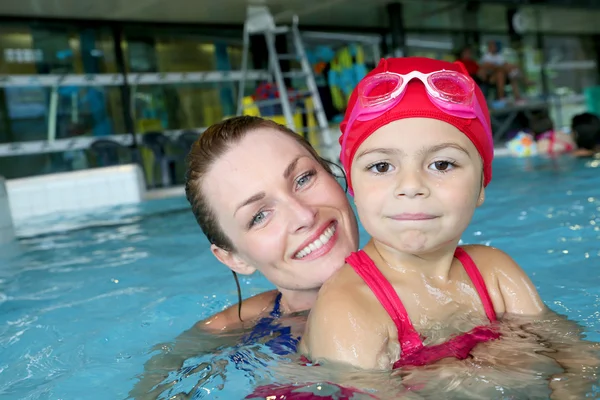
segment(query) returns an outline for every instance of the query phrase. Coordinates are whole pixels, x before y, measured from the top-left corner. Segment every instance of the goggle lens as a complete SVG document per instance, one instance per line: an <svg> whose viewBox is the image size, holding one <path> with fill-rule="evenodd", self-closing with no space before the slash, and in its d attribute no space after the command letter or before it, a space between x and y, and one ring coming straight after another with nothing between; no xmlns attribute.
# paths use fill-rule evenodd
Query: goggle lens
<svg viewBox="0 0 600 400"><path fill-rule="evenodd" d="M439 98L452 103L459 104L470 104L472 97L474 88L472 82L465 77L457 74L440 72L442 73L431 74L428 78L428 83L434 90L434 95Z"/></svg>

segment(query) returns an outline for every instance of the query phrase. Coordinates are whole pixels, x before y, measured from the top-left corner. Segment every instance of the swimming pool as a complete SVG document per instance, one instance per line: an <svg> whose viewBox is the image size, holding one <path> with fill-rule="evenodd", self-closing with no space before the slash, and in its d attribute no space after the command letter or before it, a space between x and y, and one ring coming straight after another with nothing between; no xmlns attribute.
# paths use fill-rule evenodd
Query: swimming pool
<svg viewBox="0 0 600 400"><path fill-rule="evenodd" d="M237 295L230 272L214 260L185 200L181 197L154 201L92 214L55 216L18 227L17 233L21 238L16 245L0 248L0 399L126 399L155 344L172 340L195 322L235 302ZM564 158L557 165L549 160L500 158L494 163L494 179L487 191L486 202L476 213L474 220L462 239L466 242L492 244L510 253L530 275L545 302L553 309L583 324L591 340L600 341L600 246L600 163ZM254 380L242 371L225 369L226 376L204 382L202 393L211 398L236 399L249 392ZM245 297L273 288L264 278L257 275L240 280ZM206 368L210 369L210 360L204 356ZM230 382L222 389L218 386L226 380ZM362 243L367 239L361 231Z"/></svg>

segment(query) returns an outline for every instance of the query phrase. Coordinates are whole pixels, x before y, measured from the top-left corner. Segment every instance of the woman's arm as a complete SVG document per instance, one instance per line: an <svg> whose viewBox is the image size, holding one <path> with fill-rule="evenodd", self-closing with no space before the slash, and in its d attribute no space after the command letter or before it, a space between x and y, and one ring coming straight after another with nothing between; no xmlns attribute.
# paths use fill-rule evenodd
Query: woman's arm
<svg viewBox="0 0 600 400"><path fill-rule="evenodd" d="M206 319L196 323L195 327L203 331L215 333L239 329L252 325L264 312L273 308L275 299L279 292L276 289L271 291L264 292L244 300L241 304L241 308L236 304Z"/></svg>
<svg viewBox="0 0 600 400"><path fill-rule="evenodd" d="M170 372L178 370L188 358L208 353L221 346L232 346L236 344L243 333L242 329L252 326L263 313L273 307L274 300L279 292L275 290L259 294L243 301L241 311L242 322L238 314L238 303L204 320L197 322L194 326L177 337L174 342L161 344L154 346L153 351L159 350L158 354L154 355L144 366L144 372L137 383L128 396L138 399L154 399L163 391L167 389L165 385L152 391L153 387L159 384L168 376ZM225 334L239 329L239 334Z"/></svg>

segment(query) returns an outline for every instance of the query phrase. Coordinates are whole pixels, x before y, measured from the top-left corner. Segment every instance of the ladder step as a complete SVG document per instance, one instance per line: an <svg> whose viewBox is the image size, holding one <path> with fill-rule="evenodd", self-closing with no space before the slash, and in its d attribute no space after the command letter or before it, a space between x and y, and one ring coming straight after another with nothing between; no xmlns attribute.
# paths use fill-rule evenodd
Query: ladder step
<svg viewBox="0 0 600 400"><path fill-rule="evenodd" d="M303 98L311 96L313 94L308 90L298 90L296 91L290 91L288 92L288 96L291 98Z"/></svg>
<svg viewBox="0 0 600 400"><path fill-rule="evenodd" d="M262 23L258 18L248 19L244 39L244 55L247 54L249 45L248 40L249 34L263 34L266 40L267 50L269 58L269 72L271 76L270 83L276 82L277 91L282 98L269 98L252 102L252 104L244 105L241 98L238 102L238 110L257 107L266 112L270 106L276 108L269 111L281 112L289 124L300 132L306 132L306 128L295 126L294 115L300 113L314 115L316 125L313 129L322 132L323 142L322 147L330 146L330 142L334 141L331 136L330 130L315 80L314 73L309 65L300 33L297 26L297 18L292 26L275 26L273 19L269 12L264 9L263 16L268 23ZM294 46L286 52L278 53L275 44L275 36L288 34L288 38ZM296 83L302 82L303 90L297 90L287 87L285 80L291 79ZM284 60L288 60L292 63L299 63L300 67L294 64L294 69L282 72L281 63L285 64ZM248 70L245 63L243 70ZM239 93L244 93L240 88ZM334 153L334 159L338 156ZM310 109L306 106L310 104Z"/></svg>
<svg viewBox="0 0 600 400"><path fill-rule="evenodd" d="M271 32L277 35L280 34L284 34L289 32L290 30L291 29L287 26L277 26L279 27L275 27Z"/></svg>
<svg viewBox="0 0 600 400"><path fill-rule="evenodd" d="M281 73L284 78L302 78L307 77L307 73L303 72L305 71L296 70L292 70L294 71L285 72Z"/></svg>
<svg viewBox="0 0 600 400"><path fill-rule="evenodd" d="M265 106L276 105L281 104L281 99L279 98L271 99L257 100L250 104L244 106L243 108L246 109L253 107L260 106ZM289 91L288 94L289 101L292 105L296 101L311 96L311 92L306 90L307 91Z"/></svg>
<svg viewBox="0 0 600 400"><path fill-rule="evenodd" d="M316 132L320 132L324 129L318 126L314 126L312 127L296 127L295 133L307 133L312 131ZM323 144L320 145L323 146Z"/></svg>
<svg viewBox="0 0 600 400"><path fill-rule="evenodd" d="M278 98L274 98L276 99L257 100L253 102L250 104L244 106L243 108L246 109L254 107L266 106L277 105L281 104L281 100Z"/></svg>
<svg viewBox="0 0 600 400"><path fill-rule="evenodd" d="M300 58L300 56L296 54L279 54L278 57L281 60L299 60Z"/></svg>

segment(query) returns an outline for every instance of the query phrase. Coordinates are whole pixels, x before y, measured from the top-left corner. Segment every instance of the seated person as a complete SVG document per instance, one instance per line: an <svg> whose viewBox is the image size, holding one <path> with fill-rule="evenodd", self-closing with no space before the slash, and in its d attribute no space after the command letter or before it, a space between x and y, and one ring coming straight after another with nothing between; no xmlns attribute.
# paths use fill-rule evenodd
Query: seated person
<svg viewBox="0 0 600 400"><path fill-rule="evenodd" d="M468 73L479 86L484 81L480 75L480 68L478 62L473 59L473 55L472 50L469 46L464 46L460 51L457 60L461 62L465 67Z"/></svg>
<svg viewBox="0 0 600 400"><path fill-rule="evenodd" d="M573 153L574 156L581 157L591 157L600 151L600 118L594 114L587 112L576 115L572 118L571 127L572 132L577 148Z"/></svg>
<svg viewBox="0 0 600 400"><path fill-rule="evenodd" d="M488 45L488 52L482 57L480 65L481 70L480 75L484 82L495 85L497 89L497 100L505 100L505 84L511 84L513 95L516 101L521 101L521 96L518 81L523 78L521 72L517 66L506 62L501 52L502 49L500 41L489 40Z"/></svg>

